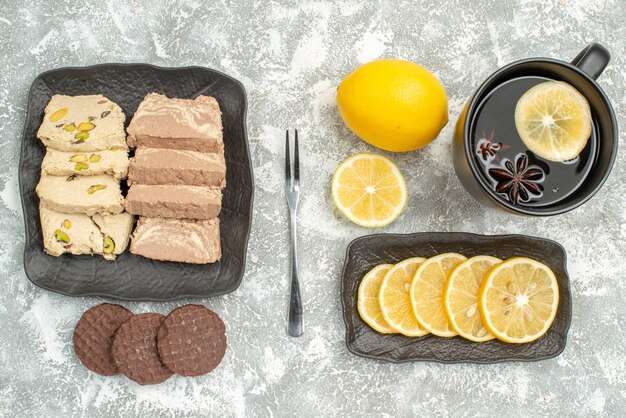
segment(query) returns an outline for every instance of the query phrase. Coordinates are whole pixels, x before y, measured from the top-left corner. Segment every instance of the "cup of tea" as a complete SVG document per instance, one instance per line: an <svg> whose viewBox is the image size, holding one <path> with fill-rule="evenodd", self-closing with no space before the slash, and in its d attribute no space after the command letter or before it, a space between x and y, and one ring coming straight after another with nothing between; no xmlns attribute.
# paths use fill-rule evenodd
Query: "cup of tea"
<svg viewBox="0 0 626 418"><path fill-rule="evenodd" d="M459 117L454 131L453 156L455 170L462 184L471 195L483 204L524 215L545 216L560 214L571 210L588 201L601 187L608 177L617 154L618 131L617 118L608 98L596 81L611 59L608 50L600 44L592 43L582 50L571 63L549 58L533 58L516 61L501 68L486 79L469 100ZM581 98L587 120L560 120L559 116L568 109L559 109L559 97L553 98L553 109L541 113L542 109L520 112L520 102L527 106L528 96L539 97L542 92L550 88ZM551 157L569 146L567 133L559 132L566 122L568 130L573 123L586 140L566 161ZM528 120L528 130L520 130L520 123L525 114ZM529 138L535 137L542 148L530 146ZM555 144L549 143L553 131Z"/></svg>

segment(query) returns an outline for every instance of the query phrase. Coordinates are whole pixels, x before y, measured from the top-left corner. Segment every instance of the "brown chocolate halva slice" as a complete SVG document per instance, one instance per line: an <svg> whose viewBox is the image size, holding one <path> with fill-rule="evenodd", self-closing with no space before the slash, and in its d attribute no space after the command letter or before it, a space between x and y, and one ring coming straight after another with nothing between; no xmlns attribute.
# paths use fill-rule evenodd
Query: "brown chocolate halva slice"
<svg viewBox="0 0 626 418"><path fill-rule="evenodd" d="M151 185L135 184L129 189L125 202L125 209L132 214L148 217L199 219L210 219L215 218L220 214L222 198L221 189L199 186L177 185Z"/></svg>
<svg viewBox="0 0 626 418"><path fill-rule="evenodd" d="M217 262L221 257L219 219L199 220L150 218L140 217L131 239L130 249L131 253L158 260L202 264Z"/></svg>
<svg viewBox="0 0 626 418"><path fill-rule="evenodd" d="M178 185L182 184L223 188L225 184L226 166L223 153L202 153L193 151L156 148L138 148L130 162L128 177L128 184L168 185Z"/></svg>
<svg viewBox="0 0 626 418"><path fill-rule="evenodd" d="M118 374L118 369L113 360L111 354L111 347L114 334L121 324L131 318L134 314L129 310L119 305L104 303L91 308L84 313L78 322L74 331L73 338L74 351L81 362L90 370L102 375L113 375Z"/></svg>
<svg viewBox="0 0 626 418"><path fill-rule="evenodd" d="M157 349L157 333L165 317L157 313L144 313L132 317L120 325L114 336L111 351L113 360L119 371L132 380L140 384L153 384L160 383L168 379L173 373L161 363Z"/></svg>
<svg viewBox="0 0 626 418"><path fill-rule="evenodd" d="M223 146L221 112L217 101L213 97L205 96L199 96L194 99L169 98L163 95L155 93L149 93L141 102L128 127L128 146L133 147L182 149L204 152L223 152Z"/></svg>
<svg viewBox="0 0 626 418"><path fill-rule="evenodd" d="M184 376L198 376L210 372L218 366L225 354L227 344L224 321L214 312L201 305L194 305L190 304L174 309L163 322L157 334L157 346L160 358L163 364L174 373Z"/></svg>

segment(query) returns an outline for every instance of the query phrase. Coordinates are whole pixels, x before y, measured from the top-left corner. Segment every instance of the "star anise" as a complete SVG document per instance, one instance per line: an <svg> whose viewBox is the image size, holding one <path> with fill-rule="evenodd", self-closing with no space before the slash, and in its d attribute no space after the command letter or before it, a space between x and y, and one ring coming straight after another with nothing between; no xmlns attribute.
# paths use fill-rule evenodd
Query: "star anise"
<svg viewBox="0 0 626 418"><path fill-rule="evenodd" d="M542 196L542 190L539 184L544 178L544 173L541 168L534 166L528 166L528 156L524 153L519 153L515 159L515 164L506 158L502 168L492 168L488 170L489 175L497 182L495 189L496 193L505 194L512 203L526 202L530 199L531 195Z"/></svg>
<svg viewBox="0 0 626 418"><path fill-rule="evenodd" d="M487 136L483 130L481 138L478 138L476 142L476 151L478 155L481 155L483 160L489 162L495 158L497 151L504 150L510 147L509 146L500 142L494 142L494 138L495 134L493 128Z"/></svg>
<svg viewBox="0 0 626 418"><path fill-rule="evenodd" d="M500 150L502 144L498 143L491 143L487 141L483 141L479 146L479 151L482 155L483 160L488 160L490 156L495 158L496 152L496 151Z"/></svg>

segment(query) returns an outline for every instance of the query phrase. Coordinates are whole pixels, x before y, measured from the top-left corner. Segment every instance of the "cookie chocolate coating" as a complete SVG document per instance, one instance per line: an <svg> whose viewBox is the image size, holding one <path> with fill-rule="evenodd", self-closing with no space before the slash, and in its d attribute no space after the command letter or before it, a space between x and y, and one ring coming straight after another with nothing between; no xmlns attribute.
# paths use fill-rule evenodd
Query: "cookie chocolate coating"
<svg viewBox="0 0 626 418"><path fill-rule="evenodd" d="M156 339L157 333L165 317L157 313L145 313L134 316L122 324L118 329L114 337L111 351L113 360L121 373L140 384L154 384L163 382L171 376L172 372L161 363L157 350Z"/></svg>
<svg viewBox="0 0 626 418"><path fill-rule="evenodd" d="M114 334L120 325L135 315L131 311L119 305L104 303L91 308L84 313L76 325L73 336L74 351L81 362L90 370L102 375L114 375L119 373L118 369L111 357L111 347Z"/></svg>
<svg viewBox="0 0 626 418"><path fill-rule="evenodd" d="M164 365L177 374L185 376L197 376L210 372L219 365L225 353L227 344L224 323L216 313L200 305L185 305L174 310L167 316L158 332L157 343L160 358Z"/></svg>

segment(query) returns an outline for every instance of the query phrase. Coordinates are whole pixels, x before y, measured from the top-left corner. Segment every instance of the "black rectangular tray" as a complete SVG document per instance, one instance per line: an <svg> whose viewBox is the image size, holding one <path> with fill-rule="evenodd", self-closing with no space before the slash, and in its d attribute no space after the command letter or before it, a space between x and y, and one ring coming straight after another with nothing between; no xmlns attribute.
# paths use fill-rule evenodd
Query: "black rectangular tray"
<svg viewBox="0 0 626 418"><path fill-rule="evenodd" d="M244 274L247 246L251 223L253 196L253 176L246 131L246 117L247 101L244 86L233 78L214 70L200 67L166 68L143 64L103 64L89 67L57 69L41 74L33 81L28 98L27 113L22 140L19 177L26 232L24 255L24 266L27 277L38 286L57 292L74 296L90 295L107 296L130 300L168 300L186 297L208 297L232 292L238 287ZM53 257L44 253L39 213L39 200L35 192L45 148L36 137L45 107L54 94L77 95L102 94L122 107L128 124L142 99L150 92L162 93L170 97L193 98L199 95L215 96L222 112L227 173L220 218L222 258L218 263L203 265L156 261L134 255L126 251L113 262L104 260L101 256L77 255L65 254L59 257Z"/></svg>
<svg viewBox="0 0 626 418"><path fill-rule="evenodd" d="M555 357L564 350L571 319L572 304L565 249L558 243L545 239L519 235L490 236L456 232L450 233L429 232L410 234L382 234L366 236L355 239L348 245L342 278L342 300L344 320L346 325L346 342L348 350L357 355L394 362L427 361L446 363L494 363L508 361L534 361ZM368 326L360 317L357 308L357 297L359 284L366 273L379 264L394 264L411 257L428 257L447 252L459 253L469 257L484 254L506 259L515 256L524 256L538 260L552 269L558 281L560 301L555 320L545 335L533 342L525 344L510 344L495 340L479 343L472 342L461 337L442 338L431 335L410 338L399 334L380 334Z"/></svg>

